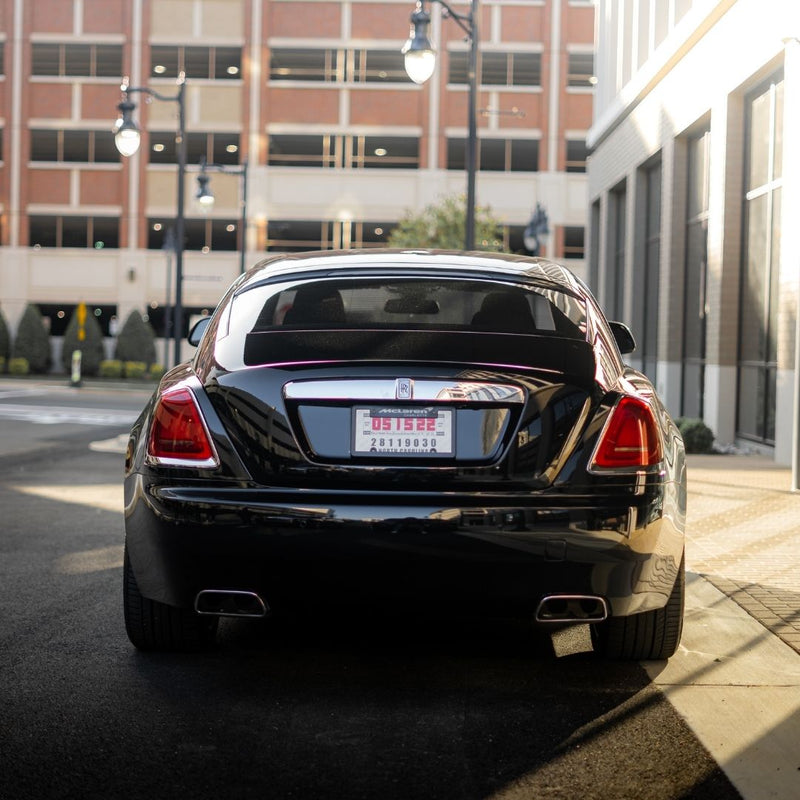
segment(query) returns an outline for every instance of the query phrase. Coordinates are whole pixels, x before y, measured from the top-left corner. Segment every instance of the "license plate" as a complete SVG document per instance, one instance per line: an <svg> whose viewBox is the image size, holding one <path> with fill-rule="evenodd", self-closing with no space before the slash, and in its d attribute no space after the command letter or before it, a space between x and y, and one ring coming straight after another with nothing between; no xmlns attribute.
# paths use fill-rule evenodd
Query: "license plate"
<svg viewBox="0 0 800 800"><path fill-rule="evenodd" d="M454 456L454 410L445 408L356 407L353 413L353 455Z"/></svg>

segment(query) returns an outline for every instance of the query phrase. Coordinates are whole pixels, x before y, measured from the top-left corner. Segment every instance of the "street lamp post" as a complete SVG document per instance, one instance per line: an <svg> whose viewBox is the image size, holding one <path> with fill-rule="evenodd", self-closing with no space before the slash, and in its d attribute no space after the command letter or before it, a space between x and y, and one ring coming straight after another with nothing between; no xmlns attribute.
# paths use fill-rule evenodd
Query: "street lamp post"
<svg viewBox="0 0 800 800"><path fill-rule="evenodd" d="M475 189L477 150L477 70L479 33L478 28L478 12L479 0L470 0L470 11L466 14L461 14L453 10L445 0L429 0L438 3L444 8L445 16L453 19L465 33L470 42L468 65L468 133L466 147L467 192L465 215L465 250L473 250L475 245ZM426 0L419 0L411 17L411 30L409 38L402 49L405 59L405 67L409 76L415 83L422 84L430 78L434 70L436 55L428 36L430 14L426 9Z"/></svg>
<svg viewBox="0 0 800 800"><path fill-rule="evenodd" d="M245 157L240 167L216 164L208 164L204 157L200 163L200 172L197 177L198 188L195 196L203 211L210 211L214 204L215 198L209 187L210 179L206 172L211 171L240 175L242 179L240 210L240 240L241 244L240 251L240 275L246 271L247 204L247 183L248 161Z"/></svg>
<svg viewBox="0 0 800 800"><path fill-rule="evenodd" d="M178 106L178 126L176 134L178 173L176 221L174 226L175 246L175 301L172 319L174 343L174 364L180 363L183 328L182 286L183 282L183 259L185 232L184 213L186 161L185 105L185 74L181 72L177 82L178 90L176 95L164 95L148 87L129 87L127 77L120 86L124 97L117 107L121 114L114 127L115 143L120 154L128 158L136 153L140 145L141 133L132 116L137 105L130 100L130 95L139 93L160 101L175 102Z"/></svg>
<svg viewBox="0 0 800 800"><path fill-rule="evenodd" d="M523 240L525 248L532 256L537 256L541 254L542 247L546 245L550 232L546 210L537 202L536 207L523 233Z"/></svg>

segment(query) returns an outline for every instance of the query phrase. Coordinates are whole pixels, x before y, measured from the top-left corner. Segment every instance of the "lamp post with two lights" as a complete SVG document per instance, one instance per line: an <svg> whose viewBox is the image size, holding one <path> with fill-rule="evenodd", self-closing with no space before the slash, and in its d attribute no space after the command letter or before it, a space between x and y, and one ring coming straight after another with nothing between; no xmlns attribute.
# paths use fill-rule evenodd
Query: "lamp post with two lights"
<svg viewBox="0 0 800 800"><path fill-rule="evenodd" d="M183 261L185 230L184 205L186 162L185 101L185 74L181 72L177 81L177 93L173 95L164 95L148 87L130 87L126 77L120 87L124 97L118 105L120 116L114 127L115 143L120 154L125 157L133 156L138 150L141 140L141 132L132 116L137 104L130 100L130 96L137 93L161 101L178 103L178 124L176 134L176 144L178 168L177 200L176 217L174 228L175 258L175 301L172 319L174 346L174 362L176 366L181 360L181 347L183 335L183 309L182 305Z"/></svg>
<svg viewBox="0 0 800 800"><path fill-rule="evenodd" d="M468 63L468 133L466 147L467 190L465 216L465 250L473 250L475 243L475 188L477 153L477 70L479 34L478 27L478 12L479 0L470 0L470 11L464 15L455 11L444 0L429 0L438 3L444 8L445 16L454 20L465 33L470 43ZM431 18L426 8L426 0L419 0L411 17L411 28L410 37L402 49L405 59L405 68L410 78L417 84L424 84L433 74L436 61L436 54L428 35Z"/></svg>

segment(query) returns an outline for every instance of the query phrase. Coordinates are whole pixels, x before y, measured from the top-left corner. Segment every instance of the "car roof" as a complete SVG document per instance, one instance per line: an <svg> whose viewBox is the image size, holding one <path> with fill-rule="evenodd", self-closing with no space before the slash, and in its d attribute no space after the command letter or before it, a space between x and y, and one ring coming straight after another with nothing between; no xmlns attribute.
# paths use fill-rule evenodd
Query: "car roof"
<svg viewBox="0 0 800 800"><path fill-rule="evenodd" d="M263 260L248 271L237 288L237 293L290 277L333 277L333 272L337 275L363 275L400 269L410 274L431 276L439 272L450 274L459 273L476 277L493 277L540 285L545 284L583 298L588 291L580 279L563 266L547 260L503 253L471 252L425 249L368 249L360 250L320 251L273 255Z"/></svg>

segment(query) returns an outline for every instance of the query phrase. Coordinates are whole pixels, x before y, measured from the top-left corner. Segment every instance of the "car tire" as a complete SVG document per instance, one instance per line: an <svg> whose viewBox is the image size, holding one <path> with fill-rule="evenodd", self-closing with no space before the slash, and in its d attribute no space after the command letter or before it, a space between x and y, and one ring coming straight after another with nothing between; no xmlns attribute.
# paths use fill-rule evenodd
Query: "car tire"
<svg viewBox="0 0 800 800"><path fill-rule="evenodd" d="M612 617L604 622L591 626L593 648L597 654L608 659L623 660L659 660L668 659L676 652L681 638L683 622L685 597L685 565L682 557L674 585L667 603L663 608L623 617Z"/></svg>
<svg viewBox="0 0 800 800"><path fill-rule="evenodd" d="M131 643L138 649L148 651L194 651L208 648L214 641L218 622L216 618L203 617L191 610L176 607L148 599L141 594L126 549L124 553L123 567L124 615L126 631Z"/></svg>

